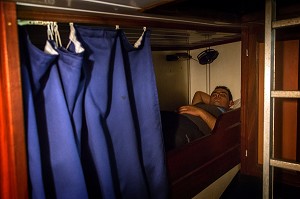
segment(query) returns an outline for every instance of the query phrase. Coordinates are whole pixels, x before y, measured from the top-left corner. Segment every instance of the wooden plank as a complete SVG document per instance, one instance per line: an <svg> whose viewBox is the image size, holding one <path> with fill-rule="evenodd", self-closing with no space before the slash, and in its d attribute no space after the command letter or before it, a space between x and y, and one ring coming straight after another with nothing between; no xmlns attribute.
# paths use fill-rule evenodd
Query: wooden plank
<svg viewBox="0 0 300 199"><path fill-rule="evenodd" d="M19 199L28 198L27 179L26 153L23 115L22 96L19 55L16 13L16 5L12 2L4 2L0 1L0 24L1 28L0 35L0 59L1 63L0 68L0 146L0 199Z"/></svg>

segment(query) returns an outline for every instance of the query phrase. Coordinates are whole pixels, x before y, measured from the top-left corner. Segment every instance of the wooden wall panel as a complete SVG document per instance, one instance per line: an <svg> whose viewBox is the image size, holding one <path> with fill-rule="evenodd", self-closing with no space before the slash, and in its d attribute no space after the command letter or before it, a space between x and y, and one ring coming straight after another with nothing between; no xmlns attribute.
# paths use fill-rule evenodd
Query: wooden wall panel
<svg viewBox="0 0 300 199"><path fill-rule="evenodd" d="M298 116L297 114L298 110L298 103L296 99L275 99L275 121L274 125L275 133L275 158L290 160L295 161L297 152L297 132L298 124L297 126ZM298 90L298 76L299 70L298 66L299 60L299 40L292 40L288 41L276 42L276 90ZM264 64L264 45L262 42L259 46L259 79L260 84L259 89L259 104L260 108L263 108L263 86L264 76L263 72ZM261 110L259 113L259 134L258 157L258 161L261 165L263 161L263 145L263 123L262 118L263 113Z"/></svg>
<svg viewBox="0 0 300 199"><path fill-rule="evenodd" d="M264 107L263 100L264 102L264 43L259 43L258 53L259 59L259 69L258 73L259 79L259 94L258 99L259 97L259 102L258 107L259 105L258 120L258 160L258 164L263 164L263 139L264 123L263 119Z"/></svg>
<svg viewBox="0 0 300 199"><path fill-rule="evenodd" d="M16 13L16 7L15 3L9 2L4 2L0 1L0 50L0 59L1 63L0 68L0 199L19 199L28 198L27 177L26 156L24 127L22 99L19 57Z"/></svg>
<svg viewBox="0 0 300 199"><path fill-rule="evenodd" d="M281 147L276 147L277 151L275 151L276 157L295 161L296 159L297 124L297 99L280 99L275 101L275 120L275 136L276 143ZM299 47L299 40L288 40L290 41L276 42L276 83L276 89L281 90L298 90L298 79ZM276 123L278 124L276 127Z"/></svg>

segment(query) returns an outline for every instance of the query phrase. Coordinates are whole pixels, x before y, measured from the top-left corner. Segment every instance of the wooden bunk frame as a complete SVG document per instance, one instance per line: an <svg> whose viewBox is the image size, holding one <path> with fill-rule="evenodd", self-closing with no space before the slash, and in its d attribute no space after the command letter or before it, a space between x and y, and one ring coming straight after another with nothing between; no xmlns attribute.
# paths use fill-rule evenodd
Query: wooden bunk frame
<svg viewBox="0 0 300 199"><path fill-rule="evenodd" d="M21 18L25 19L50 20L68 23L70 19L79 23L102 24L118 24L131 25L129 20L125 21L119 18L98 16L79 16L68 12L62 13L60 12L56 13L45 10L30 10L17 9L15 2L6 2L0 1L0 21L1 29L0 38L1 54L0 58L1 64L0 73L1 77L0 86L1 95L0 106L0 128L1 132L0 145L0 154L1 158L0 167L1 178L0 183L0 198L6 199L7 198L28 198L27 181L26 150L25 145L22 98L18 48L17 33L17 19ZM257 67L251 67L256 65L256 42L261 39L260 28L261 25L251 23L243 25L242 32L242 77L241 94L242 104L240 117L241 121L240 126L241 130L240 149L241 171L245 173L259 174L260 167L257 163L257 149L250 146L257 146L257 139L253 139L257 130L257 106L258 101L257 92L258 90ZM140 27L149 24L156 27L191 29L205 29L205 27L198 26L194 24L166 23L141 20L138 19L134 21L134 25ZM183 181L176 173L180 167L176 166L173 172L170 172L170 178L174 181L172 190L174 198L178 187L178 194L183 192L185 188L179 189ZM168 154L168 168L172 165L182 165L185 160L182 156L175 157L173 151ZM193 174L186 171L181 175L194 181L207 174L196 171L197 175L192 179ZM186 154L189 154L197 146L191 145L186 146ZM197 189L201 190L212 182L202 182ZM218 172L220 176L226 170L224 165ZM206 137L203 141L210 146L210 142ZM215 161L213 165L221 165L212 158L211 161ZM212 170L215 168L206 168ZM196 163L201 164L205 162Z"/></svg>
<svg viewBox="0 0 300 199"><path fill-rule="evenodd" d="M193 197L204 189L235 166L240 163L240 146L241 142L240 135L241 126L240 115L240 108L224 113L218 118L215 126L212 132L212 134L201 138L179 148L173 149L167 153L167 168L169 177L171 197L173 199L187 199Z"/></svg>

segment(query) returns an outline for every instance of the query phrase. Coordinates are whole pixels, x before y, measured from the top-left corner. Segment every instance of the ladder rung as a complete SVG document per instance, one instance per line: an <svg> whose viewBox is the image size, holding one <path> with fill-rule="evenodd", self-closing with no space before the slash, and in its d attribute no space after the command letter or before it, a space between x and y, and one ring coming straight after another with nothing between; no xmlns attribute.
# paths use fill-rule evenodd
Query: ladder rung
<svg viewBox="0 0 300 199"><path fill-rule="evenodd" d="M286 98L300 98L300 91L282 91L276 90L278 91L271 91L271 97Z"/></svg>
<svg viewBox="0 0 300 199"><path fill-rule="evenodd" d="M276 167L286 169L297 171L300 171L300 164L298 163L296 163L284 161L272 159L270 159L270 165Z"/></svg>
<svg viewBox="0 0 300 199"><path fill-rule="evenodd" d="M281 28L291 26L300 25L300 17L295 18L287 19L283 20L273 21L272 24L272 28Z"/></svg>

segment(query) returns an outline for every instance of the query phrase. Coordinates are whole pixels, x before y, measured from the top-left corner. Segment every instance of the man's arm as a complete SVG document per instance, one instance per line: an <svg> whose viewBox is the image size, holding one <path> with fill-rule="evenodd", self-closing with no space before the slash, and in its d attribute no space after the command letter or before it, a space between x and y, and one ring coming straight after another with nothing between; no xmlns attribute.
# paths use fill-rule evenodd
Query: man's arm
<svg viewBox="0 0 300 199"><path fill-rule="evenodd" d="M194 96L192 100L192 105L196 105L194 104L200 103L209 104L210 100L210 95L209 95L206 93L201 91L197 91L194 95Z"/></svg>
<svg viewBox="0 0 300 199"><path fill-rule="evenodd" d="M183 106L178 109L178 110L180 114L190 114L202 118L204 122L208 125L211 130L214 128L216 122L216 118L208 112L200 108L193 106L189 105L187 106Z"/></svg>

